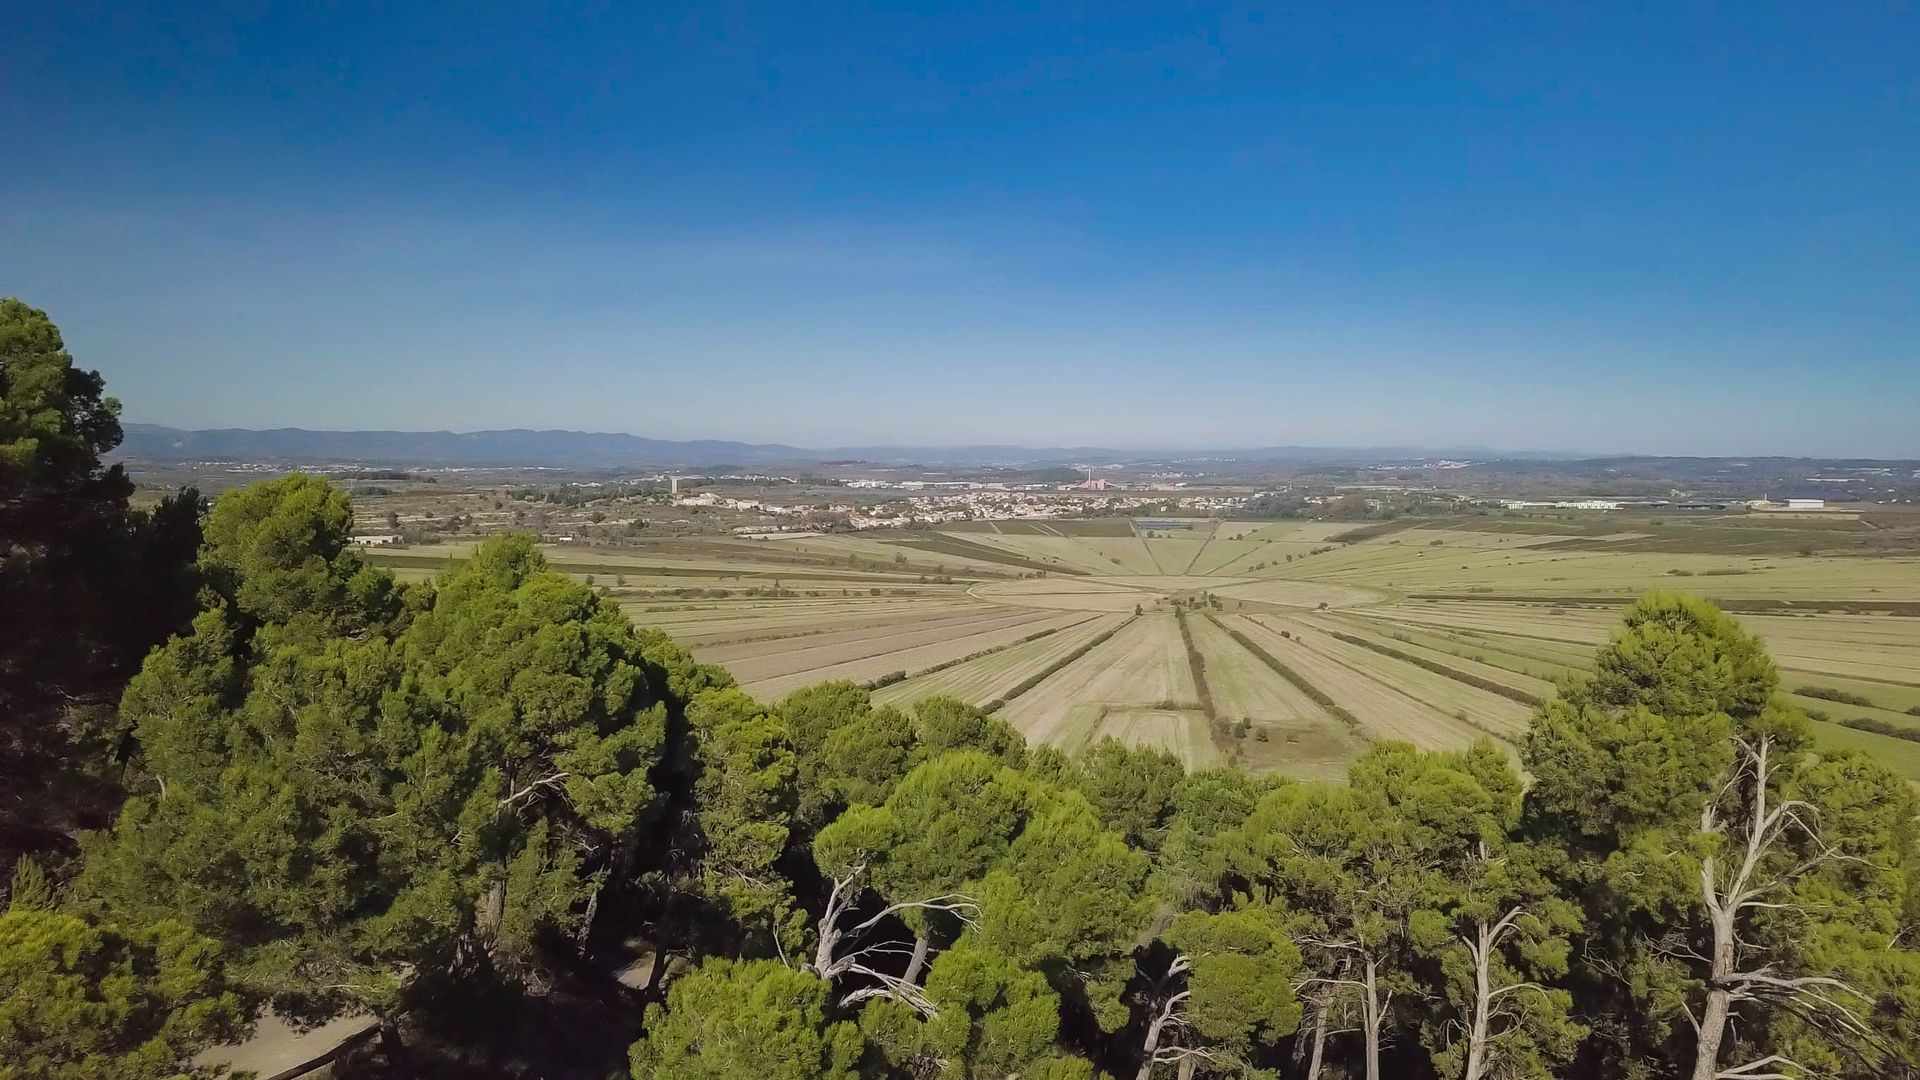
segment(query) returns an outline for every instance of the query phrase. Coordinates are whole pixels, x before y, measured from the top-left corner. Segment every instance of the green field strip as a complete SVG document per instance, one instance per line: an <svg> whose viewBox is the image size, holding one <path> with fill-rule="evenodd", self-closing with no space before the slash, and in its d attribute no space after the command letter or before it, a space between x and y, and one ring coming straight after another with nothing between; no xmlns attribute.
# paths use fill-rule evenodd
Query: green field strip
<svg viewBox="0 0 1920 1080"><path fill-rule="evenodd" d="M722 567L661 566L638 562L607 563L548 557L548 564L552 570L575 576L581 575L674 578L775 580L788 581L806 580L895 585L915 582L912 574L882 575L808 566L784 570ZM369 548L361 554L371 563L384 567L434 571L447 569L465 560L455 556L415 555Z"/></svg>
<svg viewBox="0 0 1920 1080"><path fill-rule="evenodd" d="M1206 660L1204 675L1220 721L1226 725L1234 756L1249 768L1306 778L1329 778L1343 775L1346 764L1365 748L1366 740L1356 729L1331 715L1252 651L1234 640L1218 622L1205 617L1189 619L1189 629ZM1232 734L1243 720L1242 735Z"/></svg>
<svg viewBox="0 0 1920 1080"><path fill-rule="evenodd" d="M870 681L865 687L870 690L878 689L888 685L934 674L964 664L986 659L1002 652L1045 639L1056 634L1066 632L1097 619L1099 615L1089 614L1085 618L1060 626L1049 627L1010 642L939 662L912 672L901 671L898 678Z"/></svg>
<svg viewBox="0 0 1920 1080"><path fill-rule="evenodd" d="M660 561L693 560L692 565L710 562L774 569L789 567L911 575L936 572L935 565L917 563L895 564L891 557L899 552L889 551L878 542L852 537L821 537L791 540L644 541L631 550L542 548L552 565L563 565L596 560L609 564L646 565Z"/></svg>
<svg viewBox="0 0 1920 1080"><path fill-rule="evenodd" d="M989 544L944 534L931 537L914 537L890 541L898 545L1030 570L1081 575L1085 570L1065 567L1036 560L1030 557Z"/></svg>
<svg viewBox="0 0 1920 1080"><path fill-rule="evenodd" d="M1856 750L1913 782L1920 783L1920 743L1860 730L1829 722L1809 721L1818 744L1844 749Z"/></svg>
<svg viewBox="0 0 1920 1080"><path fill-rule="evenodd" d="M1191 572L1206 576L1233 576L1227 569L1242 559L1249 558L1261 550L1262 545L1256 541L1216 536L1209 544L1203 558L1197 558Z"/></svg>
<svg viewBox="0 0 1920 1080"><path fill-rule="evenodd" d="M1382 656L1367 649L1344 642L1323 630L1316 639L1296 632L1293 639L1299 647L1370 680L1415 703L1496 740L1510 744L1523 735L1529 722L1527 706L1458 682L1410 663ZM1427 686L1433 692L1427 696L1408 688ZM1442 680L1446 687L1432 680Z"/></svg>
<svg viewBox="0 0 1920 1080"><path fill-rule="evenodd" d="M861 565L935 574L952 574L956 565L968 576L997 578L1017 576L1008 565L950 553L937 553L938 559L931 563L914 560L926 558L924 553L900 543L897 539L913 539L912 535L898 537L887 535L891 530L857 536L837 535L827 537L761 542L763 547L772 542L784 550L799 550L821 558L837 558L842 564L851 559L858 559ZM895 561L902 558L908 559L903 563ZM861 567L849 565L850 570Z"/></svg>
<svg viewBox="0 0 1920 1080"><path fill-rule="evenodd" d="M734 651L725 647L694 650L696 658L725 664L743 684L760 683L779 678L826 670L905 651L931 647L949 647L967 640L1021 626L1037 629L1052 613L1031 609L1021 612L980 619L958 625L905 632L883 631L848 640L811 644L794 648L755 651L746 655L726 656Z"/></svg>
<svg viewBox="0 0 1920 1080"><path fill-rule="evenodd" d="M1881 628L1882 637L1846 639L1848 635L1867 632L1838 623L1822 624L1817 617L1761 624L1758 632L1782 668L1816 678L1834 675L1920 690L1920 686L1901 678L1915 670L1914 658L1920 655L1920 626L1909 635L1907 620L1890 620ZM1604 641L1615 620L1613 613L1570 609L1559 615L1524 611L1481 613L1458 603L1446 607L1402 607L1398 617L1406 622L1496 633L1509 637L1545 640L1589 651ZM1862 620L1853 615L1834 618Z"/></svg>
<svg viewBox="0 0 1920 1080"><path fill-rule="evenodd" d="M1767 614L1786 613L1883 615L1899 617L1920 617L1920 602L1880 600L1710 597L1716 605L1733 614ZM1637 595L1594 596L1470 593L1415 593L1407 595L1412 600L1471 601L1492 603L1541 604L1623 607L1638 599ZM1691 579L1674 581L1651 581L1640 587L1644 590L1671 589L1693 592L1698 591Z"/></svg>
<svg viewBox="0 0 1920 1080"><path fill-rule="evenodd" d="M1194 576L1196 567L1201 559L1213 542L1213 537L1210 533L1207 538L1203 540L1181 572L1185 576Z"/></svg>
<svg viewBox="0 0 1920 1080"><path fill-rule="evenodd" d="M1518 703L1459 683L1415 665L1379 655L1373 651L1338 640L1324 628L1309 621L1308 613L1261 614L1244 617L1272 637L1279 636L1287 648L1304 655L1294 657L1298 666L1310 667L1308 659L1333 673L1361 680L1398 699L1409 701L1443 718L1447 723L1472 729L1474 733L1506 738L1474 721L1464 721L1455 715L1464 705L1488 709L1498 708L1511 712L1525 709ZM1426 696L1410 691L1409 686L1424 686L1432 692Z"/></svg>
<svg viewBox="0 0 1920 1080"><path fill-rule="evenodd" d="M767 697L779 697L804 685L840 679L866 683L895 671L929 667L952 657L985 651L988 647L1009 640L1015 640L1051 625L1065 625L1077 613L1055 613L1052 619L1043 618L986 627L972 633L878 651L864 651L857 655L831 655L814 658L814 664L803 666L779 664L784 670L745 671L750 660L735 666L735 676L750 693Z"/></svg>
<svg viewBox="0 0 1920 1080"><path fill-rule="evenodd" d="M1337 639L1364 648L1390 658L1415 665L1431 672L1475 688L1507 698L1530 707L1537 707L1543 700L1540 695L1513 686L1415 653L1389 646L1363 636L1339 630L1326 630Z"/></svg>
<svg viewBox="0 0 1920 1080"><path fill-rule="evenodd" d="M1134 535L1134 519L1126 517L1109 517L1084 519L1053 519L1049 525L1057 534L1068 536L1097 536L1112 537Z"/></svg>
<svg viewBox="0 0 1920 1080"><path fill-rule="evenodd" d="M940 670L929 670L901 682L886 685L872 692L874 702L884 704L901 704L936 694L952 695L975 705L984 705L1003 696L1017 684L1047 668L1057 660L1106 631L1117 629L1127 616L1097 614L1048 636L1021 643Z"/></svg>
<svg viewBox="0 0 1920 1080"><path fill-rule="evenodd" d="M1873 709L1900 714L1913 722L1920 723L1920 715L1910 710L1920 709L1920 689L1904 684L1853 678L1822 672L1810 672L1794 669L1782 672L1783 685L1791 692L1807 687L1821 687L1839 690L1866 698ZM1853 706L1828 701L1823 705L1849 709Z"/></svg>
<svg viewBox="0 0 1920 1080"><path fill-rule="evenodd" d="M1906 711L1920 707L1920 687L1859 677L1799 665L1787 666L1783 661L1781 669L1782 688L1802 710L1818 710L1837 720L1863 717L1876 722L1909 729L1920 726L1920 717ZM1405 633L1419 644L1463 656L1471 654L1497 667L1526 672L1529 664L1556 663L1556 658L1542 655L1535 640L1530 648L1488 633L1451 635L1464 640L1452 640L1429 629L1424 633L1411 630L1412 624L1392 622L1389 615L1364 614L1367 621L1397 627L1393 635ZM1863 697L1871 703L1865 707L1793 693L1803 687L1824 687ZM1556 674L1583 670L1584 666L1566 663ZM1590 665L1590 655L1577 657Z"/></svg>
<svg viewBox="0 0 1920 1080"><path fill-rule="evenodd" d="M1567 674L1584 670L1581 666L1530 652L1506 647L1484 636L1442 634L1428 627L1391 621L1388 617L1362 613L1352 617L1390 639L1405 645L1420 647L1470 663L1479 663L1548 685Z"/></svg>
<svg viewBox="0 0 1920 1080"><path fill-rule="evenodd" d="M1505 638L1538 642L1557 647L1571 646L1575 649L1590 652L1604 641L1604 637L1571 637L1509 629L1503 621L1497 629L1483 624L1489 621L1498 621L1491 617L1483 619L1458 613L1430 613L1425 610L1400 608L1396 620L1417 625L1495 634Z"/></svg>
<svg viewBox="0 0 1920 1080"><path fill-rule="evenodd" d="M948 616L901 624L867 622L817 635L796 648L788 637L762 638L750 641L709 641L696 645L700 659L729 665L765 656L784 655L869 640L898 641L933 637L953 631L977 632L969 629L983 625L999 625L1046 613L1040 609L1028 609L1023 613L1009 608L987 608L980 612L963 612Z"/></svg>
<svg viewBox="0 0 1920 1080"><path fill-rule="evenodd" d="M1430 519L1403 518L1390 521L1361 525L1333 535L1327 538L1330 542L1341 543L1355 543L1379 538L1448 519Z"/></svg>
<svg viewBox="0 0 1920 1080"><path fill-rule="evenodd" d="M1008 693L992 704L988 711L995 711L1031 690L1110 639L1142 616L1130 616L1124 621L1100 633L1049 664L1046 668L1009 689Z"/></svg>
<svg viewBox="0 0 1920 1080"><path fill-rule="evenodd" d="M923 601L914 605L864 608L846 607L803 609L770 608L764 605L738 604L739 610L719 610L707 605L689 607L652 605L639 602L621 602L620 607L637 625L656 626L685 641L708 636L764 632L769 633L790 628L813 628L825 623L832 629L863 624L890 623L904 619L938 617L945 613L957 614L970 613L985 614L997 609L994 605L976 604L962 598L959 603Z"/></svg>
<svg viewBox="0 0 1920 1080"><path fill-rule="evenodd" d="M1210 737L1208 720L1190 710L1109 705L1103 706L1096 722L1086 726L1085 733L1071 749L1061 744L1062 751L1076 755L1105 738L1112 737L1128 745L1162 749L1174 754L1190 770L1207 768L1223 764L1229 757Z"/></svg>
<svg viewBox="0 0 1920 1080"><path fill-rule="evenodd" d="M1362 726L1357 717L1337 703L1334 699L1237 628L1228 626L1217 617L1209 614L1208 618L1234 641L1262 662L1332 717L1355 731L1360 731Z"/></svg>
<svg viewBox="0 0 1920 1080"><path fill-rule="evenodd" d="M1920 736L1920 716L1871 706L1860 706L1797 694L1789 694L1788 699L1811 717L1819 717L1836 724L1854 726L1864 723L1868 728L1893 737L1905 737Z"/></svg>
<svg viewBox="0 0 1920 1080"><path fill-rule="evenodd" d="M656 621L649 624L665 630L690 647L742 646L759 642L782 641L882 627L908 627L940 625L980 618L998 610L984 605L954 608L948 615L930 606L899 614L864 613L825 619L817 614L800 614L768 619L743 618L718 623L708 620L688 622Z"/></svg>
<svg viewBox="0 0 1920 1080"><path fill-rule="evenodd" d="M1026 534L1022 535L1000 535L979 541L1052 570L1098 576L1116 573L1114 565L1083 544L1078 538Z"/></svg>

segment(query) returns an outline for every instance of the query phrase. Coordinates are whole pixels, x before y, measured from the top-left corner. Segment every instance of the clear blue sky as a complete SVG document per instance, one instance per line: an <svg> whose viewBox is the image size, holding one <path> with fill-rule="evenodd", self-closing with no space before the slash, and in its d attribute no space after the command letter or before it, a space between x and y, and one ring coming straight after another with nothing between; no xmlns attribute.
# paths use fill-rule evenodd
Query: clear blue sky
<svg viewBox="0 0 1920 1080"><path fill-rule="evenodd" d="M136 419L184 426L557 427L808 444L1005 442L1161 446L1428 444L1691 453L1920 454L1920 4L1896 3L1345 5L1345 12L1127 3L895 5L103 4L83 1L16 5L0 36L0 289L47 308Z"/></svg>

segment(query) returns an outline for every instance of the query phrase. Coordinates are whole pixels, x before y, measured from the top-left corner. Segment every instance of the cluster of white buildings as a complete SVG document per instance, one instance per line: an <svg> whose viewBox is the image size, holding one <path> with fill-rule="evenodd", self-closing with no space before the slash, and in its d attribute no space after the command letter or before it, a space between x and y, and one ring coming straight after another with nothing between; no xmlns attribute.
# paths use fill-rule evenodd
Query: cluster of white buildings
<svg viewBox="0 0 1920 1080"><path fill-rule="evenodd" d="M1621 509L1623 502L1616 500L1590 498L1585 499L1550 501L1512 500L1504 500L1503 505L1509 509L1532 509L1536 508L1590 510L1609 511Z"/></svg>

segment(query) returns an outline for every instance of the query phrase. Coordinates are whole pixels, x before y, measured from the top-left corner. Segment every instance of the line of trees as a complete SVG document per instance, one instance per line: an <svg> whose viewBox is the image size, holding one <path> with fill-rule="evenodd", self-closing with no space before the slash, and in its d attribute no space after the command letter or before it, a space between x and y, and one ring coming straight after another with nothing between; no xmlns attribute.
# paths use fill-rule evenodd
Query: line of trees
<svg viewBox="0 0 1920 1080"><path fill-rule="evenodd" d="M195 542L162 577L190 599L112 618L83 604L47 617L101 613L97 640L152 638L137 672L105 646L54 667L47 634L5 637L7 765L89 778L84 799L9 786L9 892L0 923L0 1078L202 1076L195 1052L242 1036L265 1007L301 1023L361 1012L380 1020L378 1064L391 1075L604 1075L604 1064L566 1058L544 1003L597 987L595 1026L631 1032L624 1070L639 1080L1271 1078L1853 1078L1920 1076L1920 835L1912 789L1864 756L1814 748L1761 643L1709 603L1661 592L1632 605L1589 676L1542 704L1518 754L1487 741L1451 753L1374 743L1339 783L1289 781L1229 768L1188 771L1171 755L1105 741L1072 760L961 701L932 697L903 712L842 681L761 703L658 631L634 627L611 601L547 568L529 539L498 538L432 581L403 584L354 553L345 495L299 474L225 494L202 520L197 499L169 504ZM123 587L85 560L99 534L62 541L50 518L103 498L112 542L142 552L158 531L97 459L112 442L97 378L76 374L43 315L15 303L0 310L0 504L43 530L6 533L8 614L31 619L60 597ZM594 965L637 941L650 957L623 991Z"/></svg>

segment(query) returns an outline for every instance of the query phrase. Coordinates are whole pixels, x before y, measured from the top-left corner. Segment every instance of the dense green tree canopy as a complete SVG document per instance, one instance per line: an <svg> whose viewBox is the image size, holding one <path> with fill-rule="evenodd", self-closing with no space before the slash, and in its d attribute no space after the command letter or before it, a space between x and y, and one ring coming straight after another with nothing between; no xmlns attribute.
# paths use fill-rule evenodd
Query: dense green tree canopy
<svg viewBox="0 0 1920 1080"><path fill-rule="evenodd" d="M163 922L131 933L88 922L74 915L16 904L0 917L0 1078L7 1080L159 1080L189 1075L193 1052L243 1031L243 1001L225 982L218 946L176 922Z"/></svg>
<svg viewBox="0 0 1920 1080"><path fill-rule="evenodd" d="M1805 722L1779 697L1777 672L1759 640L1709 603L1683 595L1653 592L1632 606L1597 659L1593 676L1573 682L1539 711L1523 752L1534 782L1526 797L1528 840L1537 850L1564 843L1572 858L1558 876L1562 894L1579 902L1590 933L1585 962L1568 973L1576 1017L1597 1034L1581 1043L1580 1069L1626 1075L1688 1075L1700 1080L1765 1071L1864 1077L1915 1066L1914 1042L1886 1038L1887 1029L1908 1032L1915 1005L1911 917L1896 916L1916 862L1912 792L1887 772L1847 753L1811 754Z"/></svg>
<svg viewBox="0 0 1920 1080"><path fill-rule="evenodd" d="M176 1076L193 1050L239 1031L262 999L301 1019L358 1007L431 1026L433 996L492 988L531 1002L561 984L611 986L594 965L653 954L637 1000L604 991L635 1077L727 1080L1292 1077L1603 1078L1901 1077L1920 1067L1920 808L1910 787L1863 757L1814 748L1761 643L1711 604L1661 593L1633 605L1589 674L1540 707L1525 741L1438 752L1375 742L1336 784L1257 777L1232 767L1188 773L1172 755L1103 742L1075 756L1026 744L997 717L949 698L878 708L860 686L828 683L764 704L583 584L549 570L529 538L494 538L432 580L402 585L350 546L351 505L326 482L297 474L225 495L209 515L190 578L204 583L199 610L147 656L118 702L131 796L70 876L23 862L0 924L0 1077ZM468 1062L481 1075L494 1048L476 1023ZM47 354L45 330L29 326L8 348ZM407 1059L396 1037L381 1052L397 1070ZM91 424L81 379L75 431Z"/></svg>
<svg viewBox="0 0 1920 1080"><path fill-rule="evenodd" d="M673 983L664 1008L650 1006L646 1019L647 1036L632 1047L632 1075L639 1080L854 1080L863 1049L857 1027L849 1022L827 1023L830 988L825 981L774 962L713 960Z"/></svg>
<svg viewBox="0 0 1920 1080"><path fill-rule="evenodd" d="M396 1008L411 977L450 970L481 955L505 972L535 964L540 935L570 933L596 892L595 867L651 813L671 714L681 711L668 669L685 665L671 644L637 633L616 608L545 566L526 539L495 540L430 585L402 591L343 546L350 520L326 485L297 475L225 497L210 518L202 562L217 590L192 630L154 653L124 701L149 766L152 786L128 803L113 831L91 843L81 889L100 913L147 922L169 914L244 950L236 974L290 1006L324 1013L345 1006Z"/></svg>
<svg viewBox="0 0 1920 1080"><path fill-rule="evenodd" d="M0 299L0 853L0 875L7 874L18 852L67 848L77 829L102 823L117 803L115 760L125 734L111 706L143 655L191 617L196 582L191 565L199 536L200 497L188 490L144 511L129 508L132 486L120 466L104 466L100 456L120 444L119 403L106 395L100 375L74 366L57 327L44 313L16 299Z"/></svg>

